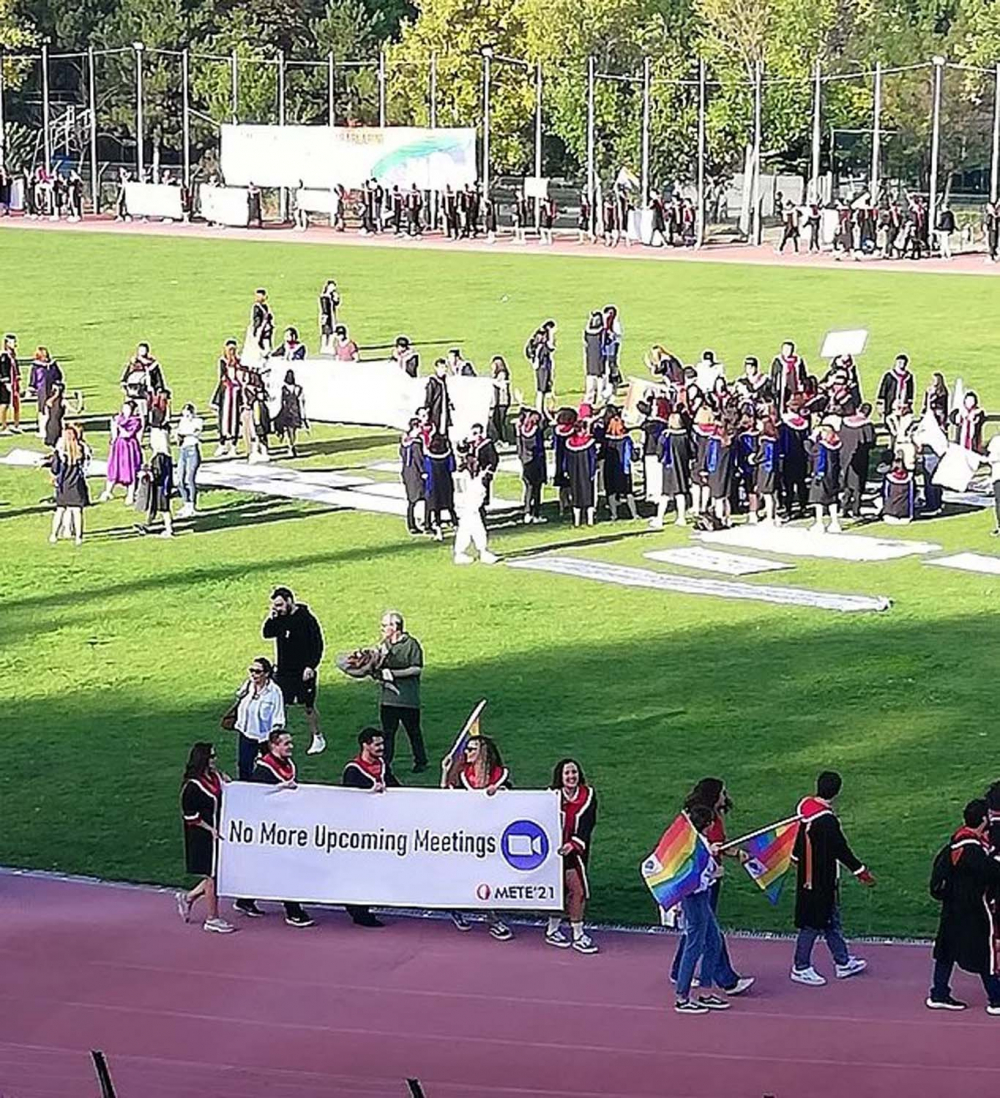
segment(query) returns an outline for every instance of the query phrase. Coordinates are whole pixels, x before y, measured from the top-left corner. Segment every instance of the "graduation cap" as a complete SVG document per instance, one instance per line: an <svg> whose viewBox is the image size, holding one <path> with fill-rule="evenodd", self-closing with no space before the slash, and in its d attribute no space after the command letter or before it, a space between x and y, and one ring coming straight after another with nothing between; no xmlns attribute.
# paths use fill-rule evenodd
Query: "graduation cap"
<svg viewBox="0 0 1000 1098"><path fill-rule="evenodd" d="M262 288L258 288L255 292L257 294L266 296L267 292L266 289Z"/></svg>
<svg viewBox="0 0 1000 1098"><path fill-rule="evenodd" d="M226 347L237 347L238 343L236 339L228 339L225 344Z"/></svg>

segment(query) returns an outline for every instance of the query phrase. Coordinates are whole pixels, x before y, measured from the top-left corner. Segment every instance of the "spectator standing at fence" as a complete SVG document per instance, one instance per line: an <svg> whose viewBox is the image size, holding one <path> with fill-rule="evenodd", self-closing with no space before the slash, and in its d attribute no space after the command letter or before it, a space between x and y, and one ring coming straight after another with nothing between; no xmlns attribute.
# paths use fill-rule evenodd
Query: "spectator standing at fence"
<svg viewBox="0 0 1000 1098"><path fill-rule="evenodd" d="M337 327L337 311L341 303L340 295L335 281L329 278L324 284L318 298L320 338L320 354L335 354L334 337Z"/></svg>
<svg viewBox="0 0 1000 1098"><path fill-rule="evenodd" d="M966 1009L967 1004L953 997L950 986L951 976L955 966L979 976L987 995L986 1013L1000 1017L1000 976L997 964L996 904L1000 891L1000 861L990 842L990 816L987 800L973 800L964 807L963 826L953 834L949 843L937 856L931 878L931 895L943 905L934 948L933 986L925 1002L929 1009L957 1011Z"/></svg>
<svg viewBox="0 0 1000 1098"><path fill-rule="evenodd" d="M183 502L177 518L194 517L197 513L197 473L201 463L201 439L204 428L204 421L196 412L195 406L190 402L183 406L180 418L174 430L175 439L178 443L178 487Z"/></svg>
<svg viewBox="0 0 1000 1098"><path fill-rule="evenodd" d="M191 911L198 900L205 899L207 910L203 930L217 933L231 933L237 928L219 916L215 879L217 866L218 830L221 814L222 782L228 779L217 770L215 749L211 743L199 742L192 745L183 776L180 799L184 830L186 872L201 879L191 891L178 891L175 896L178 913L185 923L190 921Z"/></svg>
<svg viewBox="0 0 1000 1098"><path fill-rule="evenodd" d="M384 793L389 788L397 788L401 785L384 758L385 742L382 730L366 726L358 735L359 752L343 769L341 786L362 790L377 795ZM372 913L367 905L344 905L354 924L368 928L380 928L384 923Z"/></svg>
<svg viewBox="0 0 1000 1098"><path fill-rule="evenodd" d="M276 664L275 681L280 688L286 707L302 703L312 739L306 754L317 754L325 750L326 744L320 729L319 714L316 705L319 666L324 652L324 640L320 624L307 605L298 603L289 587L279 586L272 591L269 614L262 625L262 634L265 639L274 639L276 647Z"/></svg>
<svg viewBox="0 0 1000 1098"><path fill-rule="evenodd" d="M421 773L427 769L428 761L421 728L421 708L420 683L424 661L424 654L420 641L406 632L403 616L397 611L391 610L384 613L381 620L381 650L380 721L385 741L384 757L387 766L391 766L394 757L395 735L401 723L410 742L413 758L413 773Z"/></svg>
<svg viewBox="0 0 1000 1098"><path fill-rule="evenodd" d="M812 951L817 938L823 935L835 963L835 972L838 979L850 978L865 970L867 962L851 955L841 929L839 894L839 866L844 866L866 886L875 885L875 879L849 846L833 808L833 802L840 792L843 781L838 773L826 771L817 778L816 795L804 798L796 810L801 822L792 857L797 870L795 921L798 932L791 978L793 982L816 987L825 985L827 981L812 965Z"/></svg>
<svg viewBox="0 0 1000 1098"><path fill-rule="evenodd" d="M249 181L247 189L247 228L252 227L255 223L258 228L263 228L262 215L262 198L260 189L253 181Z"/></svg>

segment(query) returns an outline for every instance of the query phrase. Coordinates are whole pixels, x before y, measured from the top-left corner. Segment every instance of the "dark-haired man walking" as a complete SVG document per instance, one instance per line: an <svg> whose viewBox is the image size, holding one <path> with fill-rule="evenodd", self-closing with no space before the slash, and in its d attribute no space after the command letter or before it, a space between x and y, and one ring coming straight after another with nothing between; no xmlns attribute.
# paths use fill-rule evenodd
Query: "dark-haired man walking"
<svg viewBox="0 0 1000 1098"><path fill-rule="evenodd" d="M323 634L318 621L305 604L297 603L291 590L284 586L273 589L271 596L270 613L263 623L262 634L265 639L274 638L276 646L276 664L275 681L282 691L286 707L302 703L312 739L306 754L317 754L325 750L326 744L320 729L316 700L318 684L318 670L324 650Z"/></svg>

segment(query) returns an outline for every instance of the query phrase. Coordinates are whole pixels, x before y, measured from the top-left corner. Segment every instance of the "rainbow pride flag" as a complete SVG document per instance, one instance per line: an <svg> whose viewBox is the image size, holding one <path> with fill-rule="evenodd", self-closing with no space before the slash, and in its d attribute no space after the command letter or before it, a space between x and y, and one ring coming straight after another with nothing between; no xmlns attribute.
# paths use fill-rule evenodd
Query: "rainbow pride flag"
<svg viewBox="0 0 1000 1098"><path fill-rule="evenodd" d="M683 812L668 827L654 851L641 864L642 876L657 902L665 910L669 910L702 886L705 874L713 867L710 850Z"/></svg>
<svg viewBox="0 0 1000 1098"><path fill-rule="evenodd" d="M774 826L744 843L743 848L749 857L744 865L749 875L766 895L771 904L777 904L781 893L786 873L791 863L792 852L800 824L798 819Z"/></svg>

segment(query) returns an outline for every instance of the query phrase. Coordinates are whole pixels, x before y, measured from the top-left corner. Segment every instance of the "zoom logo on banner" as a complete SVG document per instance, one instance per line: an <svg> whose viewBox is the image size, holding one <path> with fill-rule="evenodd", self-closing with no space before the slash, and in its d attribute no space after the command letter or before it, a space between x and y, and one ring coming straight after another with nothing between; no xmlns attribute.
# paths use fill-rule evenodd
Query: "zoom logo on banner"
<svg viewBox="0 0 1000 1098"><path fill-rule="evenodd" d="M543 864L549 853L549 840L543 828L532 820L519 820L510 824L503 833L501 840L501 852L505 860L513 869L528 872L536 869Z"/></svg>

